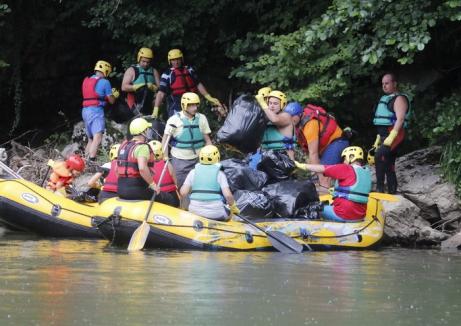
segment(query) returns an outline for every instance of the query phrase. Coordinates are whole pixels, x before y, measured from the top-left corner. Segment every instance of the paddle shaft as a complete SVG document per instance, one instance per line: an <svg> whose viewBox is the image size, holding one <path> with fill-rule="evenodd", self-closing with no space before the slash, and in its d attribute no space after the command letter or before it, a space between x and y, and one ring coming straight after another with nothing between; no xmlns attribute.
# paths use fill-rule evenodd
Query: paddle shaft
<svg viewBox="0 0 461 326"><path fill-rule="evenodd" d="M0 167L13 177L15 177L13 178L23 179L22 176L21 176L5 164L4 163L0 161Z"/></svg>

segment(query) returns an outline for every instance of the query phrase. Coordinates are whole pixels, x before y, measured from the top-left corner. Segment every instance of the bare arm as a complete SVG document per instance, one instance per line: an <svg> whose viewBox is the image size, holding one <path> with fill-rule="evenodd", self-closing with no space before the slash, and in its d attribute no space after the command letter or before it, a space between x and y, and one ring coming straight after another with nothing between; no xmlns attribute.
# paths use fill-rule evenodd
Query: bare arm
<svg viewBox="0 0 461 326"><path fill-rule="evenodd" d="M231 193L230 188L226 187L221 189L224 197L225 197L227 204L231 206L233 205L235 201L232 192Z"/></svg>
<svg viewBox="0 0 461 326"><path fill-rule="evenodd" d="M212 142L209 134L203 134L203 135L205 142L206 145L212 145Z"/></svg>
<svg viewBox="0 0 461 326"><path fill-rule="evenodd" d="M319 140L317 139L308 143L309 157L309 163L314 164L318 164L320 163L319 152Z"/></svg>
<svg viewBox="0 0 461 326"><path fill-rule="evenodd" d="M141 176L148 185L152 184L154 181L150 170L148 166L148 162L147 158L141 156L137 158L137 159L139 171Z"/></svg>
<svg viewBox="0 0 461 326"><path fill-rule="evenodd" d="M97 172L89 179L87 183L89 187L97 187L98 183L98 182L100 178L103 174L102 172Z"/></svg>
<svg viewBox="0 0 461 326"><path fill-rule="evenodd" d="M278 113L278 114L268 109L264 110L263 110L269 120L275 125L279 127L284 127L289 125L292 124L292 120L290 114L283 112Z"/></svg>
<svg viewBox="0 0 461 326"><path fill-rule="evenodd" d="M320 164L306 164L306 166L307 170L318 173L323 173L325 170L325 166Z"/></svg>
<svg viewBox="0 0 461 326"><path fill-rule="evenodd" d="M402 127L404 123L405 116L408 109L408 105L407 100L404 96L398 96L395 101L394 104L394 109L396 116L397 119L393 127L394 130L398 132Z"/></svg>
<svg viewBox="0 0 461 326"><path fill-rule="evenodd" d="M155 84L158 86L160 86L160 77L159 72L155 69L153 69L153 73L155 81Z"/></svg>
<svg viewBox="0 0 461 326"><path fill-rule="evenodd" d="M177 186L177 181L175 172L173 167L171 163L170 162L166 163L168 164L168 170L170 174L173 179L176 186Z"/></svg>
<svg viewBox="0 0 461 326"><path fill-rule="evenodd" d="M208 92L204 85L200 82L199 84L198 82L197 89L199 90L200 94L202 94L204 96L208 94Z"/></svg>
<svg viewBox="0 0 461 326"><path fill-rule="evenodd" d="M155 107L159 107L161 105L166 94L162 91L159 90L156 95L155 97L155 101L154 105Z"/></svg>
<svg viewBox="0 0 461 326"><path fill-rule="evenodd" d="M180 190L180 194L183 198L188 196L190 192L191 188L191 186L187 184L183 184L183 185Z"/></svg>
<svg viewBox="0 0 461 326"><path fill-rule="evenodd" d="M131 67L129 68L128 68L124 74L121 87L122 91L127 92L135 92L135 90L133 88L132 82L133 82L135 76L135 72L133 68Z"/></svg>

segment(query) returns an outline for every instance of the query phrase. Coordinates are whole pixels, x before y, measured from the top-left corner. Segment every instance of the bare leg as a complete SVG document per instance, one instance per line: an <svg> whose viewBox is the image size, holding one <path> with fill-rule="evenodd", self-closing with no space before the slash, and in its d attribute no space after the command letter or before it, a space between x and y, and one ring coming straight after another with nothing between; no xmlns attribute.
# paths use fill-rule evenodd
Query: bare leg
<svg viewBox="0 0 461 326"><path fill-rule="evenodd" d="M102 140L102 133L96 133L95 135L94 133L94 137L90 145L89 146L89 151L88 149L89 157L91 158L95 158L97 154L98 148Z"/></svg>
<svg viewBox="0 0 461 326"><path fill-rule="evenodd" d="M92 138L88 138L88 140L87 144L85 148L85 153L87 156L90 155L90 150L93 139Z"/></svg>

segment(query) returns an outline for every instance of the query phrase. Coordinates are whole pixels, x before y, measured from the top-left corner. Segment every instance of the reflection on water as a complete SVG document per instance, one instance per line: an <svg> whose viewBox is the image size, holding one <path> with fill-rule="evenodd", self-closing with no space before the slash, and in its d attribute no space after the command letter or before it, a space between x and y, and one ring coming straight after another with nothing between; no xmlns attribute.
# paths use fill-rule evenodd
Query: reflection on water
<svg viewBox="0 0 461 326"><path fill-rule="evenodd" d="M0 325L99 325L103 324L118 325L305 325L457 325L461 317L461 254L424 250L383 249L379 251L315 252L298 255L260 252L253 253L181 251L151 251L128 254L123 250L107 249L105 241L49 240L8 233L0 237Z"/></svg>

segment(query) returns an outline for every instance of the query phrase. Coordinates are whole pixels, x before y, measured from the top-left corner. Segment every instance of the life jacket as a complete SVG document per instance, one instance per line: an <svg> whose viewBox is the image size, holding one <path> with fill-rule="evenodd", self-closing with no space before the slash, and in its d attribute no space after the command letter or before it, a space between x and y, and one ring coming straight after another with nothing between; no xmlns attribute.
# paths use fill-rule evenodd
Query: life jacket
<svg viewBox="0 0 461 326"><path fill-rule="evenodd" d="M173 141L172 144L175 147L185 149L192 149L194 150L203 147L205 143L203 135L199 127L199 121L200 117L197 113L191 121L186 117L181 118L180 113L176 113L183 123L183 128L181 133L177 136L172 138Z"/></svg>
<svg viewBox="0 0 461 326"><path fill-rule="evenodd" d="M333 198L344 198L351 201L359 203L367 203L369 194L371 190L372 184L371 174L368 167L363 167L352 165L356 177L356 181L353 185L345 187L340 187L338 181L335 182L334 189Z"/></svg>
<svg viewBox="0 0 461 326"><path fill-rule="evenodd" d="M163 177L162 182L160 185L160 188L161 192L172 192L176 191L176 186L174 182L174 180L169 171L168 167L166 167L165 173ZM166 162L163 160L158 160L160 161L156 161L152 169L151 169L154 174L153 177L154 181L157 185L159 180Z"/></svg>
<svg viewBox="0 0 461 326"><path fill-rule="evenodd" d="M135 70L135 75L134 79L132 83L134 85L152 83L154 85L155 81L153 73L154 70L152 66L147 69L142 68L139 64L138 64L130 66Z"/></svg>
<svg viewBox="0 0 461 326"><path fill-rule="evenodd" d="M134 151L137 145L146 144L148 143L137 141L126 141L120 146L117 161L117 172L119 178L141 178L137 161L137 159L134 155ZM148 146L151 153L148 163L148 166L151 167L154 165L153 158L153 154L151 151L150 146Z"/></svg>
<svg viewBox="0 0 461 326"><path fill-rule="evenodd" d="M205 165L199 163L195 165L195 171L194 180L192 185L192 189L190 197L191 200L206 201L213 201L222 200L223 198L220 185L217 180L218 174L221 169L221 164L217 163L218 164Z"/></svg>
<svg viewBox="0 0 461 326"><path fill-rule="evenodd" d="M129 108L133 108L136 104L140 104L143 106L149 106L153 95L151 91L146 87L141 87L135 92L130 92L126 93L126 102ZM132 83L134 85L143 84L141 85L146 85L149 83L155 84L155 79L153 73L155 68L151 67L144 69L138 64L130 66L134 69L135 75L134 79Z"/></svg>
<svg viewBox="0 0 461 326"><path fill-rule="evenodd" d="M62 182L64 187L70 184L73 180L73 178L70 170L67 166L67 163L64 161L56 161L58 162L53 162L52 168L52 172L50 175L49 180L47 184L47 189L55 190L57 189L56 187L58 182Z"/></svg>
<svg viewBox="0 0 461 326"><path fill-rule="evenodd" d="M293 130L292 138L282 135L276 126L270 122L267 124L265 132L264 132L261 144L261 148L268 150L272 149L275 150L294 149L296 141L296 137Z"/></svg>
<svg viewBox="0 0 461 326"><path fill-rule="evenodd" d="M315 119L322 124L322 129L319 128L319 151L322 152L324 148L328 145L331 137L336 130L338 126L336 121L334 117L330 114L322 107L311 104L307 104L303 111L303 114L299 123L297 130L297 134L298 142L304 151L308 152L308 145L303 133L303 128L310 120Z"/></svg>
<svg viewBox="0 0 461 326"><path fill-rule="evenodd" d="M394 109L394 105L395 101L398 96L404 96L407 101L408 105L407 111L405 115L403 127L407 128L409 121L410 116L411 106L409 98L406 94L402 93L391 94L382 96L377 104L375 109L375 113L373 121L374 125L379 126L390 126L394 125L394 124L397 119Z"/></svg>
<svg viewBox="0 0 461 326"><path fill-rule="evenodd" d="M99 95L96 91L96 86L97 82L103 77L96 76L93 76L89 77L85 77L85 78L82 84L82 90L83 100L82 105L83 107L98 106L103 106L106 102L105 98Z"/></svg>
<svg viewBox="0 0 461 326"><path fill-rule="evenodd" d="M179 96L187 92L193 92L197 93L198 91L197 84L193 79L187 66L184 66L180 68L170 68L170 87L172 95Z"/></svg>
<svg viewBox="0 0 461 326"><path fill-rule="evenodd" d="M117 160L112 160L110 169L109 173L105 179L104 178L104 183L102 189L104 191L117 193L118 188L117 186L118 182L117 167Z"/></svg>

